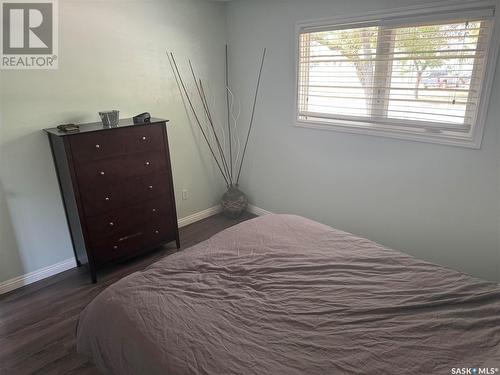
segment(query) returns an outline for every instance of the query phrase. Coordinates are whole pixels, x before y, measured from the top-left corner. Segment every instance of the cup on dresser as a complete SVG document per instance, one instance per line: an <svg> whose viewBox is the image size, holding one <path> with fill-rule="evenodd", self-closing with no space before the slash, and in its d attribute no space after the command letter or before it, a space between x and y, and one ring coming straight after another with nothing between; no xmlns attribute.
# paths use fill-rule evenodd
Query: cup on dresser
<svg viewBox="0 0 500 375"><path fill-rule="evenodd" d="M119 111L117 110L112 110L108 111L100 111L99 114L100 117L104 127L114 127L118 125L119 121Z"/></svg>

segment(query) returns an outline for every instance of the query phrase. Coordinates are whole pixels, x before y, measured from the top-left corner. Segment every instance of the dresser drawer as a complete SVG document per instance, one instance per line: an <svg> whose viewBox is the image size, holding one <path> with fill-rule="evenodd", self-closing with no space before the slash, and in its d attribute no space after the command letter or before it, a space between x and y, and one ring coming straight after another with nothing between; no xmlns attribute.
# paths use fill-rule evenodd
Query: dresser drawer
<svg viewBox="0 0 500 375"><path fill-rule="evenodd" d="M128 178L166 171L166 158L164 152L160 151L142 153L108 159L99 160L80 165L76 172L78 181L81 189L103 187L123 180Z"/></svg>
<svg viewBox="0 0 500 375"><path fill-rule="evenodd" d="M78 134L70 138L70 141L73 159L78 164L101 159L138 152L162 150L164 148L163 129L163 124L155 124L151 125L141 125L120 129L111 129L83 134Z"/></svg>
<svg viewBox="0 0 500 375"><path fill-rule="evenodd" d="M163 195L162 197L145 202L141 204L111 211L111 212L87 219L87 232L91 243L95 243L107 237L116 236L125 236L127 232L133 231L136 228L147 223L158 222L163 218L171 216L172 209L170 195Z"/></svg>
<svg viewBox="0 0 500 375"><path fill-rule="evenodd" d="M73 160L78 163L82 162L86 162L102 158L106 158L122 154L124 153L124 146L122 142L122 137L117 136L114 131L105 130L107 131L94 132L83 134L79 134L72 137L70 139L71 148Z"/></svg>
<svg viewBox="0 0 500 375"><path fill-rule="evenodd" d="M159 173L130 179L123 182L117 182L97 188L82 190L81 193L82 206L86 217L91 217L109 212L121 208L128 207L132 204L140 203L166 195L170 195L172 187L170 185L167 174L163 173Z"/></svg>
<svg viewBox="0 0 500 375"><path fill-rule="evenodd" d="M176 235L175 225L166 218L164 220L151 223L135 228L124 234L107 238L94 245L91 249L96 265L100 266L114 260L132 257L163 243L168 242L175 239Z"/></svg>
<svg viewBox="0 0 500 375"><path fill-rule="evenodd" d="M164 148L164 143L163 124L154 124L152 125L146 125L127 128L122 130L122 141L126 152L128 153L163 150Z"/></svg>

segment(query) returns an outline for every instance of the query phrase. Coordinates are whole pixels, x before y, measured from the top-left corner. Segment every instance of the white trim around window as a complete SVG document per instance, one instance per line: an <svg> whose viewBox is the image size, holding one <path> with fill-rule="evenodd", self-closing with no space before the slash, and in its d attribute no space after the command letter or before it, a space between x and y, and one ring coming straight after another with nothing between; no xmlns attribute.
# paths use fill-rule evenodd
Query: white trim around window
<svg viewBox="0 0 500 375"><path fill-rule="evenodd" d="M297 23L295 35L296 47L295 51L296 71L295 115L296 126L394 138L480 149L495 70L500 41L500 0L465 1L443 1L425 5L339 17ZM422 25L438 25L462 20L466 26L469 19L479 20L482 38L478 36L474 46L461 46L460 53L469 53L474 56L473 68L469 65L462 70L472 70L471 77L460 76L460 69L451 79L446 76L445 86L433 86L440 78L439 67L427 72L426 89L431 95L455 95L454 90L463 92L461 99L467 108L454 118L455 111L441 112L439 105L419 103L415 108L411 108L413 100L407 100L408 96L399 96L388 93L401 88L395 87L401 75L394 79L393 66L399 62L399 69L407 69L397 56L400 50L384 50L394 39L394 30L405 30ZM361 58L370 54L375 55L371 73L375 78L362 90L348 84L358 78L360 71L348 73L342 60L345 54L338 52L331 53L332 48L326 50L324 45L337 42L327 34L327 39L321 39L319 45L315 40L312 44L307 37L340 30L367 30L374 26L378 28L373 46L364 47ZM373 86L372 95L365 102L365 112L352 103L353 111L341 108L347 102L337 98L345 92L346 98L359 99L368 98L369 88ZM321 86L313 86L313 79L320 83L330 85L334 82L339 82L339 91L329 91ZM439 50L439 56L452 56L453 49L446 43L446 51ZM416 114L420 106L431 113L430 120L423 114ZM449 57L446 67L448 71L455 61ZM312 86L321 87L320 92L310 90ZM426 49L424 58L435 52ZM412 76L404 70L409 83ZM459 82L454 80L452 88L450 82L458 76ZM385 78L390 82L384 87ZM392 67L387 67L387 60ZM314 53L309 52L312 46ZM324 97L317 100L313 97ZM343 68L334 68L339 65Z"/></svg>

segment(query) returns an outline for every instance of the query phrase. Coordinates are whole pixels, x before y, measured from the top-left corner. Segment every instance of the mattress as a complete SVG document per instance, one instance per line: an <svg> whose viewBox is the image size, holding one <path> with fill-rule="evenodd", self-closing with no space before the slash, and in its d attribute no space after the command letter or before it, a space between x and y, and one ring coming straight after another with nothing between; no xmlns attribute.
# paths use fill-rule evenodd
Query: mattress
<svg viewBox="0 0 500 375"><path fill-rule="evenodd" d="M80 315L77 330L77 347L79 352L89 357L103 372L111 374L161 374L176 375L199 374L221 375L226 374L292 375L297 374L451 374L474 368L491 371L500 367L500 288L498 284L484 281L454 270L439 266L298 216L288 215L266 215L234 226L191 248L166 257L143 271L134 273L112 285L95 298Z"/></svg>

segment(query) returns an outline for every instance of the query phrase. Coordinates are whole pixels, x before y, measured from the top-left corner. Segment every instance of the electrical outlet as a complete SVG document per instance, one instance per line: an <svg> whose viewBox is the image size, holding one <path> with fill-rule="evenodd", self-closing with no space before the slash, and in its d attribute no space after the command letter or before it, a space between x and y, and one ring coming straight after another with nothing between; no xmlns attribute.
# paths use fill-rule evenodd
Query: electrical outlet
<svg viewBox="0 0 500 375"><path fill-rule="evenodd" d="M182 192L182 200L188 200L189 196L188 191L187 189L183 189Z"/></svg>

